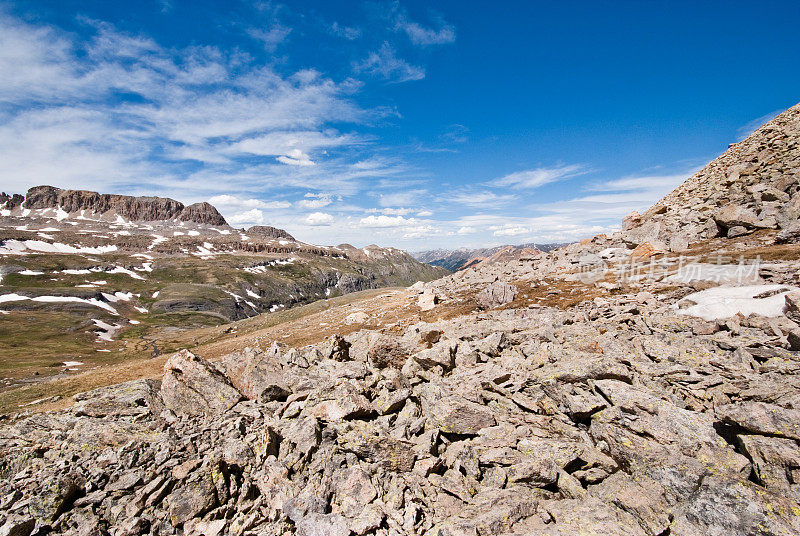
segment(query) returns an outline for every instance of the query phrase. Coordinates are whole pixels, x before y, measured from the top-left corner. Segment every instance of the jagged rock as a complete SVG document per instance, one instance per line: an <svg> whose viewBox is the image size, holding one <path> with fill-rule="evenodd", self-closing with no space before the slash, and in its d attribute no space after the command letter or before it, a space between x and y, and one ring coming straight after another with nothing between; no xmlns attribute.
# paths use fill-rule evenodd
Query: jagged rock
<svg viewBox="0 0 800 536"><path fill-rule="evenodd" d="M792 221L785 226L776 236L775 241L776 244L794 244L800 242L800 221Z"/></svg>
<svg viewBox="0 0 800 536"><path fill-rule="evenodd" d="M455 359L459 345L447 341L443 341L428 349L424 349L413 356L413 359L424 368L440 367L445 371L451 370L455 365Z"/></svg>
<svg viewBox="0 0 800 536"><path fill-rule="evenodd" d="M385 436L360 423L356 423L354 427L337 437L337 442L342 450L353 453L361 459L370 463L374 463L384 467L390 471L401 472L408 472L413 468L415 456L411 443Z"/></svg>
<svg viewBox="0 0 800 536"><path fill-rule="evenodd" d="M191 415L197 415L218 416L231 408L242 399L241 395L230 383L228 379L211 364L199 358L187 350L174 354L164 365L165 374L161 386L161 396L166 407L178 413L185 413Z"/></svg>
<svg viewBox="0 0 800 536"><path fill-rule="evenodd" d="M409 350L397 339L383 335L378 337L378 340L371 344L367 352L367 360L375 367L381 369L391 367L398 369L402 368L410 354Z"/></svg>
<svg viewBox="0 0 800 536"><path fill-rule="evenodd" d="M771 493L743 479L733 480L720 475L710 475L702 481L698 489L693 492L691 499L677 508L674 514L675 518L670 528L670 534L680 535L687 534L703 534L713 536L748 536L754 534L796 534L800 529L800 512L796 503L779 495ZM764 507L753 507L753 505L764 505Z"/></svg>
<svg viewBox="0 0 800 536"><path fill-rule="evenodd" d="M630 257L632 261L642 260L647 259L657 254L662 252L662 250L649 241L640 243L631 253Z"/></svg>
<svg viewBox="0 0 800 536"><path fill-rule="evenodd" d="M774 493L800 501L800 483L794 482L794 474L800 466L800 448L796 442L789 439L751 435L739 435L737 440L742 450L753 462L754 474L758 482Z"/></svg>
<svg viewBox="0 0 800 536"><path fill-rule="evenodd" d="M444 393L438 388L431 387L424 390L422 394L422 401L423 411L428 417L428 426L439 429L443 432L461 435L476 435L483 429L496 425L496 420L491 411L484 407L457 395L449 395Z"/></svg>
<svg viewBox="0 0 800 536"><path fill-rule="evenodd" d="M796 323L800 323L800 291L793 291L788 293L784 296L785 302L785 309L784 307L785 314L788 318Z"/></svg>
<svg viewBox="0 0 800 536"><path fill-rule="evenodd" d="M800 441L800 410L784 408L761 402L749 402L742 404L730 404L716 408L716 416L722 422L752 433L788 438Z"/></svg>
<svg viewBox="0 0 800 536"><path fill-rule="evenodd" d="M714 220L721 226L729 230L736 227L751 228L755 227L758 220L757 216L751 211L738 205L732 204L728 204L723 207L714 214Z"/></svg>
<svg viewBox="0 0 800 536"><path fill-rule="evenodd" d="M800 533L800 383L800 365L794 349L800 348L800 295L781 293L797 280L798 267L789 247L770 248L775 224L789 229L800 213L796 140L800 132L800 105L760 129L641 216L628 217L621 232L579 241L564 248L497 263L483 263L398 295L405 311L369 312L379 326L294 350L276 343L266 351L246 349L224 357L220 366L185 353L170 357L160 388L155 381L135 382L79 395L70 410L8 418L0 425L0 525L29 523L35 513L40 534L354 534L358 536L539 534L546 535L786 535ZM703 322L683 314L697 287L728 285L732 258L744 251L743 266L764 247L770 261L754 265L747 292L770 301L770 307ZM521 289L509 307L477 309L473 292L501 283ZM430 296L447 296L447 308L423 322L413 301L424 287ZM647 242L664 253L631 267L630 250ZM689 244L705 259L686 265L677 253ZM579 276L583 265L602 270L597 286ZM359 306L330 313L336 324L355 311L374 310ZM342 247L337 256L365 256L366 252ZM243 333L250 344L268 344L259 334ZM736 218L752 220L737 239ZM723 266L708 270L710 257L719 254ZM321 277L321 290L335 286L337 279ZM18 274L25 269L20 262L2 272ZM699 266L691 278L681 271Z"/></svg>
<svg viewBox="0 0 800 536"><path fill-rule="evenodd" d="M32 518L22 517L9 517L6 521L0 528L0 536L29 536L33 531L36 524L36 520Z"/></svg>
<svg viewBox="0 0 800 536"><path fill-rule="evenodd" d="M222 362L226 369L226 374L233 386L242 394L250 399L265 403L275 400L284 400L291 393L286 383L286 379L275 353L271 355L255 349L246 348L241 352L234 352L223 357Z"/></svg>
<svg viewBox="0 0 800 536"><path fill-rule="evenodd" d="M31 499L29 507L30 513L41 526L49 526L58 516L71 507L73 501L82 493L83 485L80 478L72 474L61 476L55 475L42 482L37 492Z"/></svg>
<svg viewBox="0 0 800 536"><path fill-rule="evenodd" d="M161 405L159 396L160 382L156 380L145 379L141 380L135 380L121 384L97 389L81 393L74 396L75 403L71 410L77 415L84 415L94 417L145 415L149 413L157 414Z"/></svg>
<svg viewBox="0 0 800 536"><path fill-rule="evenodd" d="M172 525L177 527L202 514L214 506L216 502L215 487L210 478L204 475L199 480L188 483L177 489L164 499L169 509L169 520Z"/></svg>
<svg viewBox="0 0 800 536"><path fill-rule="evenodd" d="M224 219L214 207L207 203L199 203L186 207L181 203L172 199L153 197L136 197L75 190L64 190L50 186L38 186L29 189L25 197L24 207L31 209L59 208L69 213L83 210L102 214L112 212L126 219L142 221L163 221L175 219L219 226L227 225Z"/></svg>
<svg viewBox="0 0 800 536"><path fill-rule="evenodd" d="M426 311L434 309L439 302L439 296L427 289L418 297L418 305L421 311Z"/></svg>
<svg viewBox="0 0 800 536"><path fill-rule="evenodd" d="M505 282L498 281L489 285L478 294L476 299L481 307L488 308L492 308L512 302L516 296L518 292L516 287Z"/></svg>

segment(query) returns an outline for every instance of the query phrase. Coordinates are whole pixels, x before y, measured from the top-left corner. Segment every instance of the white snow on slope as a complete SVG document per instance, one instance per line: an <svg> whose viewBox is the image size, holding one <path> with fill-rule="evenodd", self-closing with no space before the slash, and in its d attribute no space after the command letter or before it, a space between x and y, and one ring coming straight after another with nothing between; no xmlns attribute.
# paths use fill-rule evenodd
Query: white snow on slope
<svg viewBox="0 0 800 536"><path fill-rule="evenodd" d="M101 254L111 252L117 250L117 245L112 245L93 247L73 246L66 244L56 242L52 243L36 240L27 240L23 241L13 240L7 240L3 246L0 246L0 254L24 254L25 250L40 253L62 253L73 254L78 253Z"/></svg>
<svg viewBox="0 0 800 536"><path fill-rule="evenodd" d="M752 286L728 287L721 286L688 295L673 306L679 314L698 317L708 321L728 318L740 313L745 316L755 313L767 317L777 317L783 314L785 303L785 296L788 292L800 289L791 286L781 285L750 285Z"/></svg>
<svg viewBox="0 0 800 536"><path fill-rule="evenodd" d="M31 301L49 303L82 303L98 307L106 310L115 315L119 313L110 305L95 298L86 299L82 298L65 296L40 296L32 298L13 293L0 296L0 303L15 301Z"/></svg>

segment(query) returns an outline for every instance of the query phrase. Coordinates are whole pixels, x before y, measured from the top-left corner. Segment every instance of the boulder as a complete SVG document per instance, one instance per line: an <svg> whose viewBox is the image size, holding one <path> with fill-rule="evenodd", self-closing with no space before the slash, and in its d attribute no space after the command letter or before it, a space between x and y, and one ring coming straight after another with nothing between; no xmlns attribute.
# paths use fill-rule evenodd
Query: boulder
<svg viewBox="0 0 800 536"><path fill-rule="evenodd" d="M518 292L515 286L502 281L497 281L490 284L477 295L477 301L480 306L488 309L509 303L513 301Z"/></svg>
<svg viewBox="0 0 800 536"><path fill-rule="evenodd" d="M439 302L439 297L434 292L427 288L418 298L418 305L421 311L426 311L434 309Z"/></svg>
<svg viewBox="0 0 800 536"><path fill-rule="evenodd" d="M161 385L161 396L166 407L177 413L181 413L211 417L221 415L243 399L242 394L233 387L226 376L210 363L196 356L187 350L183 350L171 356L164 366L165 373Z"/></svg>
<svg viewBox="0 0 800 536"><path fill-rule="evenodd" d="M274 352L270 354L256 349L246 348L242 351L229 354L223 357L222 362L225 367L228 378L234 387L242 394L249 399L265 403L275 400L285 400L291 391L286 383L286 377L279 363L279 358Z"/></svg>
<svg viewBox="0 0 800 536"><path fill-rule="evenodd" d="M717 224L724 228L729 230L735 227L743 227L746 229L752 229L756 227L758 219L754 212L739 205L729 203L714 213L713 218Z"/></svg>

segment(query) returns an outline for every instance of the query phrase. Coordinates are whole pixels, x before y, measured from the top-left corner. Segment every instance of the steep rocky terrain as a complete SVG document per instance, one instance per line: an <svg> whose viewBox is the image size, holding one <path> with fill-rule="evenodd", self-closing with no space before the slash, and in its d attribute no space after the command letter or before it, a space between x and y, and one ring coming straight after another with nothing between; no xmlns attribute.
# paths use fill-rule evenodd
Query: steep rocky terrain
<svg viewBox="0 0 800 536"><path fill-rule="evenodd" d="M175 350L163 341L176 330L220 324L362 290L390 286L407 286L419 280L427 281L443 275L447 271L420 263L403 251L375 246L360 249L349 245L319 246L301 242L283 230L259 225L247 230L230 228L212 205L201 203L187 206L170 199L110 195L37 186L23 196L0 197L0 354L5 356L0 368L5 383L78 370L102 363Z"/></svg>
<svg viewBox="0 0 800 536"><path fill-rule="evenodd" d="M710 163L642 215L632 213L623 222L623 239L631 245L649 241L661 250L682 251L692 242L722 236L734 237L748 234L760 229L782 229L787 240L799 234L800 198L796 195L798 187L797 175L800 171L800 103L779 115L761 127L745 140L731 145L728 151Z"/></svg>
<svg viewBox="0 0 800 536"><path fill-rule="evenodd" d="M775 218L775 226L745 227L745 233L722 233L712 207L734 204L767 220L764 196L741 198L746 188L730 185L691 197L685 185L670 196L698 199L696 208L657 208L612 236L597 236L549 253L477 266L377 298L320 312L300 334L300 324L242 332L233 351L218 357L184 349L168 357L159 375L76 395L73 406L58 412L12 416L0 430L0 521L6 534L188 534L408 535L788 536L800 533L800 247L788 232L796 222ZM775 120L790 135L771 164L789 184L776 213L783 214L799 198L800 176L794 170L800 118L793 111ZM714 162L753 161L775 137L766 126ZM674 212L690 222L714 221L718 232L678 237L668 235ZM659 233L636 237L630 232L658 221ZM740 175L757 193L759 183ZM771 177L765 164L759 177ZM333 334L323 329L336 321Z"/></svg>

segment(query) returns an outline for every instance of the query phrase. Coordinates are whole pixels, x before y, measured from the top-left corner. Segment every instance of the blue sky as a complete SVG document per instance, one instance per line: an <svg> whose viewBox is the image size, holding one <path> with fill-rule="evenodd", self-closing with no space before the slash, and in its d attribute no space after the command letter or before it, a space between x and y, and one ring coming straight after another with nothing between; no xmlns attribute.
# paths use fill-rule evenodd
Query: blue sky
<svg viewBox="0 0 800 536"><path fill-rule="evenodd" d="M18 193L37 183L129 194L170 196L185 202L211 200L236 227L264 223L284 228L307 242L393 245L411 250L450 247L571 240L614 229L625 212L644 209L766 119L800 100L800 2L534 2L298 2L145 0L127 3L84 0L0 2L0 189Z"/></svg>

